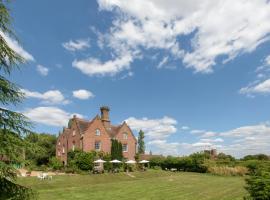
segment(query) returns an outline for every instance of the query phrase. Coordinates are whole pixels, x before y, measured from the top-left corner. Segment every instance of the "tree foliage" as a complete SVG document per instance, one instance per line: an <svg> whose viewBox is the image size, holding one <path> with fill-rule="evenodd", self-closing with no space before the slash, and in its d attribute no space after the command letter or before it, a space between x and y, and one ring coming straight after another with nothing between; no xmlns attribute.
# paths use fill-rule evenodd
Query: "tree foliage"
<svg viewBox="0 0 270 200"><path fill-rule="evenodd" d="M115 139L112 139L111 142L111 157L112 159L116 159L121 161L123 158L122 147L122 143Z"/></svg>
<svg viewBox="0 0 270 200"><path fill-rule="evenodd" d="M0 138L1 136L0 143L0 184L0 199L28 199L33 196L31 190L15 183L14 182L16 175L16 171L12 164L15 162L21 162L23 154L23 147L22 136L29 132L30 123L22 114L6 108L6 107L11 105L15 106L23 100L23 95L18 86L8 80L5 76L8 76L14 68L19 68L19 66L24 60L21 56L12 49L7 43L5 38L10 37L16 40L16 38L10 26L11 19L7 5L8 1L0 0Z"/></svg>
<svg viewBox="0 0 270 200"><path fill-rule="evenodd" d="M38 166L43 165L47 165L49 161L50 158L55 156L55 154L56 136L54 135L43 133L40 134L36 133L29 133L25 138L25 142L27 143L26 148L25 154L26 160L30 160L35 163L34 164Z"/></svg>
<svg viewBox="0 0 270 200"><path fill-rule="evenodd" d="M262 171L260 171L253 174L248 178L246 180L247 185L246 188L249 193L249 196L245 197L246 200L269 200L270 198L270 172Z"/></svg>
<svg viewBox="0 0 270 200"><path fill-rule="evenodd" d="M144 137L144 133L141 129L139 132L138 141L138 153L140 154L144 154L145 152L145 144L144 139L145 135Z"/></svg>

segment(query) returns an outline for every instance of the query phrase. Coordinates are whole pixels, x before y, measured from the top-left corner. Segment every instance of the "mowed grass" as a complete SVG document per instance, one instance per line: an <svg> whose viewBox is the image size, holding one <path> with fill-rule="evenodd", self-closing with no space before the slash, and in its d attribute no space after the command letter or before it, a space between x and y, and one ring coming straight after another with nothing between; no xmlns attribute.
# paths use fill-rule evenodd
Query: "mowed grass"
<svg viewBox="0 0 270 200"><path fill-rule="evenodd" d="M26 186L32 187L38 194L38 199L45 200L72 200L76 199L85 200L120 200L124 199L135 200L164 200L217 200L241 200L246 193L244 189L244 178L240 177L228 177L216 176L207 174L176 172L178 173L162 171L150 170L146 172L137 172L131 173L134 177L129 177L126 173L112 174L84 175L70 175L54 176L52 180L39 180L35 177L19 178L18 182Z"/></svg>

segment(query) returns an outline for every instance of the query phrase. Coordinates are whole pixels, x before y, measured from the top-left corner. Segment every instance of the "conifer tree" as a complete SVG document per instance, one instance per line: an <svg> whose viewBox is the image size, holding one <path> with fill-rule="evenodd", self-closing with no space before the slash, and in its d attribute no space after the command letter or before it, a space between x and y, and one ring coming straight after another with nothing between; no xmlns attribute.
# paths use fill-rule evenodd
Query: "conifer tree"
<svg viewBox="0 0 270 200"><path fill-rule="evenodd" d="M15 183L16 171L12 163L22 163L23 157L24 143L22 137L29 132L30 123L24 115L20 113L11 110L5 107L12 105L15 106L23 100L23 95L18 86L7 79L7 78L15 68L19 68L19 65L24 62L24 59L9 46L5 38L9 37L15 40L18 40L10 27L11 18L7 6L9 2L8 0L0 0L0 192L0 199L7 199L18 200L29 199L34 196L31 190Z"/></svg>
<svg viewBox="0 0 270 200"><path fill-rule="evenodd" d="M138 153L140 154L144 154L145 152L145 146L144 139L145 135L144 137L144 133L141 129L139 132L138 141Z"/></svg>

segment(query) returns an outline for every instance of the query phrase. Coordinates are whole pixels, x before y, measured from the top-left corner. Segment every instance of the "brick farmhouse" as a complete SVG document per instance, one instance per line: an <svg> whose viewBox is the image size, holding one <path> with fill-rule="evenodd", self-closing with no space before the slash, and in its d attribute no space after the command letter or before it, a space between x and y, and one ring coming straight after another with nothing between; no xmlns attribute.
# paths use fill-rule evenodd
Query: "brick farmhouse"
<svg viewBox="0 0 270 200"><path fill-rule="evenodd" d="M57 139L56 148L56 156L64 163L62 164L67 164L67 152L77 149L80 149L86 152L95 151L102 151L106 153L111 153L111 139L116 139L122 143L123 151L123 156L127 159L134 159L136 152L136 147L137 141L130 128L125 122L119 125L112 125L110 121L109 114L110 109L106 106L100 107L101 116L98 115L90 121L79 118L74 115L72 119L69 120L67 129L64 126L62 133L60 133Z"/></svg>

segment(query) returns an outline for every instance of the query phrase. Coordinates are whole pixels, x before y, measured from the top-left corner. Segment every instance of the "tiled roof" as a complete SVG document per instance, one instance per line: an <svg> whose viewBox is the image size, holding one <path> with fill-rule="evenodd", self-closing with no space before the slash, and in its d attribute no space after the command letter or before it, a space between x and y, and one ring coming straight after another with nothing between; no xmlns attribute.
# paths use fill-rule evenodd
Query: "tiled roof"
<svg viewBox="0 0 270 200"><path fill-rule="evenodd" d="M122 125L115 126L111 125L110 129L107 129L107 131L112 139L113 138L117 135L117 134Z"/></svg>
<svg viewBox="0 0 270 200"><path fill-rule="evenodd" d="M80 133L82 134L86 131L88 127L91 122L87 121L83 119L78 118L74 118L76 119L76 123L77 123L79 130L80 128Z"/></svg>

